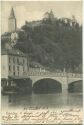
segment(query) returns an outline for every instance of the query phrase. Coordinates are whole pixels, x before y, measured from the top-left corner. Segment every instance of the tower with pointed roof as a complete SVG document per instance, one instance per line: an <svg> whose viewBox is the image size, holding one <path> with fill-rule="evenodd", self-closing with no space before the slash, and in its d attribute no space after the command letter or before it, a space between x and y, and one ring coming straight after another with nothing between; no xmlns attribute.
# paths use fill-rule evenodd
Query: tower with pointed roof
<svg viewBox="0 0 84 125"><path fill-rule="evenodd" d="M10 15L8 19L8 26L9 32L15 32L17 27L17 25L16 18L14 13L14 9L12 7Z"/></svg>

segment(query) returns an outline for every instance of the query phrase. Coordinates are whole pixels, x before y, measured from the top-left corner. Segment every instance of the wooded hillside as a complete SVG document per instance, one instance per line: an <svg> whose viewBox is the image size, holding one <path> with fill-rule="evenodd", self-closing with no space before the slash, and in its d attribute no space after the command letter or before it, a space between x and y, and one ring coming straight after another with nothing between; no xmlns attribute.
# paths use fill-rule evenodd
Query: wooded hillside
<svg viewBox="0 0 84 125"><path fill-rule="evenodd" d="M25 25L21 27L21 31L18 32L19 36L19 38L16 47L28 54L31 61L34 61L39 63L45 67L48 67L52 69L59 69L63 70L64 68L64 67L68 70L74 71L81 72L82 58L82 26L79 25L79 24L74 17L71 19L65 18L61 18L59 19L55 17L54 16L53 11L45 13L45 14L43 19L39 21L28 22L26 21ZM4 41L3 39L2 42Z"/></svg>

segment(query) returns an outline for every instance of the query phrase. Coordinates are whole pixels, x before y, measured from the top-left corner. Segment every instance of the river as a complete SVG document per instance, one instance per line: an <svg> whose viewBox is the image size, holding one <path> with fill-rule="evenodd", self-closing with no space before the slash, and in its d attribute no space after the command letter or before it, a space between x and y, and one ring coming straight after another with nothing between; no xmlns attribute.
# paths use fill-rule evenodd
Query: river
<svg viewBox="0 0 84 125"><path fill-rule="evenodd" d="M55 94L39 94L23 95L15 95L7 96L9 95L3 96L2 97L2 102L1 100L2 104L2 109L5 108L3 109L8 108L17 108L32 107L30 106L34 107L36 106L40 107L44 106L42 107L57 108L61 108L66 106L73 107L71 106L80 107L81 109L82 105L82 93L68 93L65 95L62 94L62 93L59 93Z"/></svg>

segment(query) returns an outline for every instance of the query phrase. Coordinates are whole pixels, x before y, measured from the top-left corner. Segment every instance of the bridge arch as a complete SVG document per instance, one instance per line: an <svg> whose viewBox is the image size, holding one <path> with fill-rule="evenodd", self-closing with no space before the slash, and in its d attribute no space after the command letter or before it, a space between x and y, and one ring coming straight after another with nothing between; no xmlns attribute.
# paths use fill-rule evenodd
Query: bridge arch
<svg viewBox="0 0 84 125"><path fill-rule="evenodd" d="M36 93L61 93L62 91L62 84L58 81L54 79L48 78L44 78L37 80L33 85L33 92Z"/></svg>
<svg viewBox="0 0 84 125"><path fill-rule="evenodd" d="M72 93L76 92L81 93L83 90L83 80L76 80L78 81L74 81L68 84L68 92Z"/></svg>

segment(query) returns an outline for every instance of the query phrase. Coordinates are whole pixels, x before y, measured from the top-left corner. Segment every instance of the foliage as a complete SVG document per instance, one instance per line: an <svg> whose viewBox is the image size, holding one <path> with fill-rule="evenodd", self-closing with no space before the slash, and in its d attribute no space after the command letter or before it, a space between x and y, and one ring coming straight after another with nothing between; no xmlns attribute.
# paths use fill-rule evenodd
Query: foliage
<svg viewBox="0 0 84 125"><path fill-rule="evenodd" d="M49 67L53 69L59 69L63 70L65 66L66 70L70 70L74 72L77 66L78 68L82 63L82 26L79 25L75 18L70 19L66 18L59 18L59 19L54 17L54 13L53 15L52 12L46 14L52 14L52 15L44 17L41 21L35 21L36 25L32 25L32 23L32 21L30 26L30 22L28 22L23 26L21 27L21 31L19 31L19 39L17 44L16 47L21 49L24 52L28 54L31 61L35 61L46 67ZM41 23L36 23L38 22L40 22Z"/></svg>

